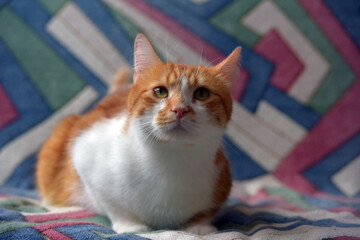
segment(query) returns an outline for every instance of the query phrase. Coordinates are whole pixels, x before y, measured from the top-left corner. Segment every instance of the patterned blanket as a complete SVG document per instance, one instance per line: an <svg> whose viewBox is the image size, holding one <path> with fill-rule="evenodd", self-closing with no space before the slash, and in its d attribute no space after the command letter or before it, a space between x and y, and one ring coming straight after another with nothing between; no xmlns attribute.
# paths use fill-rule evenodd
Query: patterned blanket
<svg viewBox="0 0 360 240"><path fill-rule="evenodd" d="M105 0L0 0L0 239L18 238L43 239L103 239L322 239L351 240L360 238L360 37L360 0ZM34 173L37 152L57 122L67 115L86 111L105 95L112 78L121 67L133 65L133 41L139 31L148 35L162 59L196 65L212 65L219 62L239 45L243 47L241 76L233 86L234 112L224 138L224 145L231 164L233 183L231 198L213 223L220 229L218 233L202 237L174 231L116 235L109 227L109 220L82 209L50 209L40 204L35 188Z"/></svg>
<svg viewBox="0 0 360 240"><path fill-rule="evenodd" d="M18 196L0 195L0 239L41 239L45 237L52 239L186 239L298 239L334 239L338 240L359 239L354 236L360 236L360 200L353 200L341 198L318 197L302 195L285 188L267 188L260 191L251 198L243 199L232 197L212 223L219 228L219 232L204 236L198 236L179 231L160 231L144 233L117 234L111 230L111 224L108 219L83 209L75 208L51 208L42 206L39 202L33 199ZM18 194L12 189L0 189L0 192ZM23 191L22 194L31 196L37 193Z"/></svg>

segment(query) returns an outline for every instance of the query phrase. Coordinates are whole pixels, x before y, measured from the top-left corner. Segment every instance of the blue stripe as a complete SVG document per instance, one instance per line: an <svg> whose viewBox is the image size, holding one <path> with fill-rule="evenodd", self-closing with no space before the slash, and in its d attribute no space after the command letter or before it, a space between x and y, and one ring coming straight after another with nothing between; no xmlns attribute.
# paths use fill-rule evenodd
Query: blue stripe
<svg viewBox="0 0 360 240"><path fill-rule="evenodd" d="M238 180L242 180L254 178L268 173L255 162L245 153L238 148L231 140L228 136L224 136L223 141L224 139L224 147L226 155L230 163L231 172L232 174L232 178Z"/></svg>
<svg viewBox="0 0 360 240"><path fill-rule="evenodd" d="M4 221L15 222L24 222L24 218L22 214L18 212L10 210L3 208L0 207L0 222ZM6 188L0 188L0 193L4 191L1 191Z"/></svg>
<svg viewBox="0 0 360 240"><path fill-rule="evenodd" d="M360 47L360 13L359 15L360 9L360 1L358 0L341 0L343 1L335 0L325 0L325 2L333 13L343 25L358 47Z"/></svg>
<svg viewBox="0 0 360 240"><path fill-rule="evenodd" d="M73 0L78 5L106 36L113 44L122 54L130 64L133 64L133 45L130 39L128 38L126 33L113 17L106 7L98 0L87 1L79 0Z"/></svg>
<svg viewBox="0 0 360 240"><path fill-rule="evenodd" d="M81 78L82 78L96 90L100 96L99 98L103 97L107 92L107 86L88 69L76 58L60 43L50 34L46 30L46 25L50 21L52 17L42 5L33 0L21 1L23 0L13 0L10 5L12 10L26 22L43 40L47 43L70 65L72 69L78 73Z"/></svg>
<svg viewBox="0 0 360 240"><path fill-rule="evenodd" d="M0 82L11 100L12 104L15 106L17 111L19 112L20 118L10 123L0 130L0 148L13 139L26 131L53 113L53 111L39 91L16 61L14 57L9 51L0 38Z"/></svg>
<svg viewBox="0 0 360 240"><path fill-rule="evenodd" d="M316 125L320 118L320 116L314 112L309 108L301 104L292 98L273 86L269 86L265 94L264 99L266 100L275 107L292 119L305 128L309 130L313 128Z"/></svg>
<svg viewBox="0 0 360 240"><path fill-rule="evenodd" d="M35 177L35 167L37 160L37 154L33 154L26 159L22 162L19 165L13 172L11 176L7 179L4 185L6 187L11 187L19 189L33 190L36 188Z"/></svg>
<svg viewBox="0 0 360 240"><path fill-rule="evenodd" d="M39 240L43 240L44 238L42 234L37 230L33 228L29 227L25 227L11 231L8 231L3 233L0 235L1 239L26 239ZM12 226L16 226L16 223L12 223Z"/></svg>
<svg viewBox="0 0 360 240"><path fill-rule="evenodd" d="M170 16L190 30L205 40L224 54L229 55L238 45L243 45L220 31L204 20L190 15L185 11L175 6L171 5L171 1L161 0L144 0ZM242 101L242 104L249 110L253 112L255 111L268 85L268 82L274 68L273 64L268 61L245 46L243 46L242 55L242 66L250 75L250 80L247 85Z"/></svg>
<svg viewBox="0 0 360 240"><path fill-rule="evenodd" d="M281 231L288 231L296 228L300 226L332 227L351 228L356 228L360 227L360 224L343 223L332 219L328 219L312 220L300 217L289 217L272 213L266 212L258 212L252 215L247 215L242 212L234 209L230 209L228 213L218 219L214 222L217 227L222 228L222 226L231 226L238 225L239 230L244 234L251 236L262 230L267 229L271 229ZM248 226L252 226L256 227L256 225L262 224L266 223L265 226L256 229L252 231L241 231L242 229L245 230ZM273 226L275 224L285 224L290 222L290 225L282 226L281 227Z"/></svg>
<svg viewBox="0 0 360 240"><path fill-rule="evenodd" d="M360 155L360 133L352 138L335 151L329 155L324 159L320 162L313 166L309 169L303 172L303 175L313 183L317 188L327 192L339 195L344 195L334 184L330 178L353 160Z"/></svg>
<svg viewBox="0 0 360 240"><path fill-rule="evenodd" d="M11 0L0 0L0 8L5 7L5 5Z"/></svg>
<svg viewBox="0 0 360 240"><path fill-rule="evenodd" d="M309 196L305 195L306 196L302 196L306 202L312 205L322 209L332 209L340 207L350 207L360 211L360 203L350 202L341 202L328 198L322 198Z"/></svg>
<svg viewBox="0 0 360 240"><path fill-rule="evenodd" d="M105 239L95 232L97 232L106 235L112 235L116 233L110 228L103 226L94 225L89 223L90 224L68 226L55 228L58 231L73 239L101 239Z"/></svg>
<svg viewBox="0 0 360 240"><path fill-rule="evenodd" d="M203 18L208 18L212 16L214 14L219 11L221 11L221 7L222 8L229 3L233 1L231 0L226 0L218 1L214 0L206 2L201 4L197 4L190 0L173 0L168 2L170 3L168 4L173 4L180 8L184 9L188 14L193 14Z"/></svg>

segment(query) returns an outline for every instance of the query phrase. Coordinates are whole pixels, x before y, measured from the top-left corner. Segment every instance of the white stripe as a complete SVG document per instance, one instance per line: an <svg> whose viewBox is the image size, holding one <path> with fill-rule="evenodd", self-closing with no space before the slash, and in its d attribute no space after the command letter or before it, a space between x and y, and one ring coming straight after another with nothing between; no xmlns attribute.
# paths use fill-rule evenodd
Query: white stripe
<svg viewBox="0 0 360 240"><path fill-rule="evenodd" d="M233 113L232 118L237 125L245 132L258 142L262 144L267 150L273 152L281 158L285 157L292 149L293 145L285 135L263 122L262 120L255 116L238 103L234 101L233 108Z"/></svg>
<svg viewBox="0 0 360 240"><path fill-rule="evenodd" d="M336 186L348 196L351 197L355 196L356 194L360 192L360 157L359 155L356 159L351 162L332 177L332 180Z"/></svg>
<svg viewBox="0 0 360 240"><path fill-rule="evenodd" d="M239 127L237 125L232 119L228 125L226 130L226 134L246 153L256 162L262 167L268 171L273 171L280 162L281 158L272 152L267 151L265 147L261 146L261 144L255 140L250 135L245 132Z"/></svg>
<svg viewBox="0 0 360 240"><path fill-rule="evenodd" d="M178 62L191 65L198 65L202 62L202 64L208 65L210 63L205 60L201 59L201 56L197 54L194 50L189 47L170 32L162 26L152 19L146 16L146 15L124 1L120 0L103 0L109 4L117 10L144 31L144 32L154 43L158 48L162 55L165 56L167 61Z"/></svg>
<svg viewBox="0 0 360 240"><path fill-rule="evenodd" d="M269 174L249 180L241 181L234 180L232 186L231 195L235 197L238 196L242 198L242 197L251 196L255 195L257 192L265 187L283 187L283 185L271 174Z"/></svg>
<svg viewBox="0 0 360 240"><path fill-rule="evenodd" d="M75 3L69 2L62 10L59 14L59 17L64 20L69 24L71 24L71 27L77 31L82 38L82 39L87 40L87 42L100 58L110 67L116 71L122 66L128 66L128 62L120 55L119 55L118 51L112 44L103 34L91 21L77 6Z"/></svg>
<svg viewBox="0 0 360 240"><path fill-rule="evenodd" d="M81 113L84 109L96 99L98 95L91 87L85 87L79 94L53 115L41 123L17 138L13 141L4 146L0 154L0 184L4 183L4 182L12 173L15 169L25 158L34 153L38 150L49 135L52 130L57 123L62 119L71 114Z"/></svg>
<svg viewBox="0 0 360 240"><path fill-rule="evenodd" d="M303 103L307 103L318 88L322 82L330 68L328 63L317 51L301 32L297 30L297 27L290 21L287 18L277 6L272 1L264 1L259 4L247 15L242 20L243 24L255 31L261 34L265 34L274 29L278 30L281 35L287 43L301 60L305 67L295 83L290 87L289 94L298 100Z"/></svg>
<svg viewBox="0 0 360 240"><path fill-rule="evenodd" d="M49 32L63 44L77 57L92 71L100 78L109 85L112 83L114 77L119 69L123 66L128 66L128 63L120 56L115 48L80 10L73 3L69 2L63 8L46 26L47 31Z"/></svg>
<svg viewBox="0 0 360 240"><path fill-rule="evenodd" d="M280 132L281 132L289 138L292 142L293 146L301 140L307 133L306 129L305 129L301 126L283 114L278 110L267 102L265 101L261 101L257 110L256 115L265 122L276 129Z"/></svg>

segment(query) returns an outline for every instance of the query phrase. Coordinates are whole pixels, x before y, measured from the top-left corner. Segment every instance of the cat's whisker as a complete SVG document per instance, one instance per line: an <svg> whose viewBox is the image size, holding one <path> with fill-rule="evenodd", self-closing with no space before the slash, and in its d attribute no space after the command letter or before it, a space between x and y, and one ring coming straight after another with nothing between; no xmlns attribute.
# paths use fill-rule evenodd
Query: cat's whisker
<svg viewBox="0 0 360 240"><path fill-rule="evenodd" d="M214 66L213 65L213 63L217 62L220 58L221 60L221 57L218 57L214 59L205 66L210 67Z"/></svg>
<svg viewBox="0 0 360 240"><path fill-rule="evenodd" d="M168 45L168 37L166 37L165 42L165 48L166 62L170 61L169 60Z"/></svg>
<svg viewBox="0 0 360 240"><path fill-rule="evenodd" d="M203 49L201 49L201 53L198 66L195 74L196 78L198 76L199 70L202 64L202 59Z"/></svg>
<svg viewBox="0 0 360 240"><path fill-rule="evenodd" d="M170 57L173 56L176 52L177 49L179 45L179 41L178 43L177 41L175 47L172 48L172 53L171 51ZM170 59L170 61L172 61L171 58Z"/></svg>

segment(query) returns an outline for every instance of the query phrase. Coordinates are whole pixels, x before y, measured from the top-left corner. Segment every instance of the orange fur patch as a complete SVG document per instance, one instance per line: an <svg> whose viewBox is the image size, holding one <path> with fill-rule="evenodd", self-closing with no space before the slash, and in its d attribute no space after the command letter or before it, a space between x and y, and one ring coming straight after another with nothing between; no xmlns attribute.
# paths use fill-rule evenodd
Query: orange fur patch
<svg viewBox="0 0 360 240"><path fill-rule="evenodd" d="M81 132L90 127L94 123L104 118L112 118L126 108L126 102L129 89L122 88L115 91L106 97L90 112L82 116L76 115L69 116L59 123L43 146L38 156L38 162L36 168L36 174L37 184L41 195L47 204L62 206L72 205L71 200L72 196L81 186L80 180L73 166L70 149L72 149L73 141Z"/></svg>
<svg viewBox="0 0 360 240"><path fill-rule="evenodd" d="M215 68L208 68L201 66L190 66L172 63L162 63L154 66L141 74L137 75L137 80L129 95L128 103L128 107L132 117L139 117L143 115L147 109L151 109L152 106L162 100L153 95L153 89L160 86L164 87L170 91L175 93L166 99L165 107L159 113L156 119L157 124L166 124L175 120L172 111L175 107L183 106L184 100L181 94L181 76L186 77L189 88L194 91L200 87L204 87L210 90L211 94L210 98L202 102L213 117L215 124L224 127L230 119L232 110L232 100L230 93L229 80ZM196 113L190 107L188 115ZM196 101L194 98L192 102Z"/></svg>
<svg viewBox="0 0 360 240"><path fill-rule="evenodd" d="M215 186L213 194L213 201L214 207L196 214L191 218L190 218L186 224L188 226L194 225L202 222L207 221L213 217L217 212L220 208L222 204L226 201L230 193L231 188L232 184L232 180L228 161L225 156L222 149L220 149L217 154L215 161L216 166L219 168L219 172L217 180Z"/></svg>

